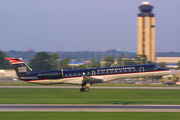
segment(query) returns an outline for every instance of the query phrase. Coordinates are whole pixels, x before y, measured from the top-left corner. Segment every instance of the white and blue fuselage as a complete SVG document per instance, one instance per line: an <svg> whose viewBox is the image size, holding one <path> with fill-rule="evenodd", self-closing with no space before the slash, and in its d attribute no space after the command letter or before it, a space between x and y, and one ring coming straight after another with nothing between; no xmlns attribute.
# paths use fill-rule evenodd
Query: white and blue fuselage
<svg viewBox="0 0 180 120"><path fill-rule="evenodd" d="M98 68L89 69L73 70L55 70L43 72L40 72L39 75L42 74L45 76L47 76L44 74L49 74L51 71L52 75L54 72L59 72L61 76L61 78L53 79L46 79L46 77L42 78L43 79L38 79L38 77L35 79L28 79L28 75L26 79L29 82L33 83L44 84L82 84L82 76L87 76L91 78L92 83L99 83L106 82L119 79L126 78L132 78L145 77L149 77L164 76L173 74L173 72L169 70L161 68L159 66L151 64L152 65L142 65L124 66L116 67Z"/></svg>
<svg viewBox="0 0 180 120"><path fill-rule="evenodd" d="M153 64L149 65L140 65L122 66L116 67L96 68L89 69L73 70L57 70L39 71L31 69L21 58L6 58L6 60L9 60L12 64L17 74L18 78L24 81L33 83L42 84L76 84L81 85L81 87L80 91L82 92L86 91L87 93L89 90L89 86L92 84L97 83L101 83L119 79L126 78L150 77L151 77L171 75L174 73L172 71L165 69Z"/></svg>

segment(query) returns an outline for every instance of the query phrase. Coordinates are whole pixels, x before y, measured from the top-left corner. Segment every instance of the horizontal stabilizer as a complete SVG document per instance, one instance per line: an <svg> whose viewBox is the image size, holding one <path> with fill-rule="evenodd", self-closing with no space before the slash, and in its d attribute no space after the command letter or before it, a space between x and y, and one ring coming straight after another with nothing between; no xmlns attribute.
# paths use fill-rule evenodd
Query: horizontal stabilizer
<svg viewBox="0 0 180 120"><path fill-rule="evenodd" d="M5 59L10 61L12 64L16 64L23 63L23 62L22 58L5 58Z"/></svg>

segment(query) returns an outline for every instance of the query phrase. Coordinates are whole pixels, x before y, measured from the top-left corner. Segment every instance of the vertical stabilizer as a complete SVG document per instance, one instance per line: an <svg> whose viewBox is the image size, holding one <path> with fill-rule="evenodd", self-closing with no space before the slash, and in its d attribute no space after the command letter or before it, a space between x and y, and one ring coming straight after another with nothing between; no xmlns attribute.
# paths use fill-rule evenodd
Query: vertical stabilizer
<svg viewBox="0 0 180 120"><path fill-rule="evenodd" d="M32 70L22 59L23 58L5 58L5 59L10 61L14 68L16 72L18 77L23 77L29 74Z"/></svg>

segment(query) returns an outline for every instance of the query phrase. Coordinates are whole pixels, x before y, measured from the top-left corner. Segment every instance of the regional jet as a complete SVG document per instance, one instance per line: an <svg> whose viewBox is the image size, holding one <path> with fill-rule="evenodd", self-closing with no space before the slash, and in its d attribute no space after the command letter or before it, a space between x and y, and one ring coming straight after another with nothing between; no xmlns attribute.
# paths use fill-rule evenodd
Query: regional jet
<svg viewBox="0 0 180 120"><path fill-rule="evenodd" d="M129 78L148 77L152 77L161 76L172 75L173 73L172 71L165 69L153 64L143 65L139 65L123 66L115 67L95 68L88 69L72 70L62 70L64 69L58 70L52 70L44 71L34 70L29 67L23 60L22 58L6 58L4 59L9 60L12 64L17 74L18 78L19 79L27 82L41 84L72 84L81 85L80 91L83 92L88 92L89 90L90 85L97 83L102 83L114 80L125 78Z"/></svg>

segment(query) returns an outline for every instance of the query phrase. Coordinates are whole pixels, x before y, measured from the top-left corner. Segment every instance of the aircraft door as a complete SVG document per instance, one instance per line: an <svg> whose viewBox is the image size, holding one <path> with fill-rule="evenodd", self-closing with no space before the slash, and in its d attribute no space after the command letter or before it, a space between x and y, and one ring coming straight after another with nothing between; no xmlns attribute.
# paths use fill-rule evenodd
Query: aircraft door
<svg viewBox="0 0 180 120"><path fill-rule="evenodd" d="M140 67L139 70L141 78L143 76L144 76L143 72L144 74L144 67Z"/></svg>
<svg viewBox="0 0 180 120"><path fill-rule="evenodd" d="M157 68L158 67L154 66L154 70L157 70Z"/></svg>
<svg viewBox="0 0 180 120"><path fill-rule="evenodd" d="M96 71L94 69L92 72L92 76L96 76Z"/></svg>

